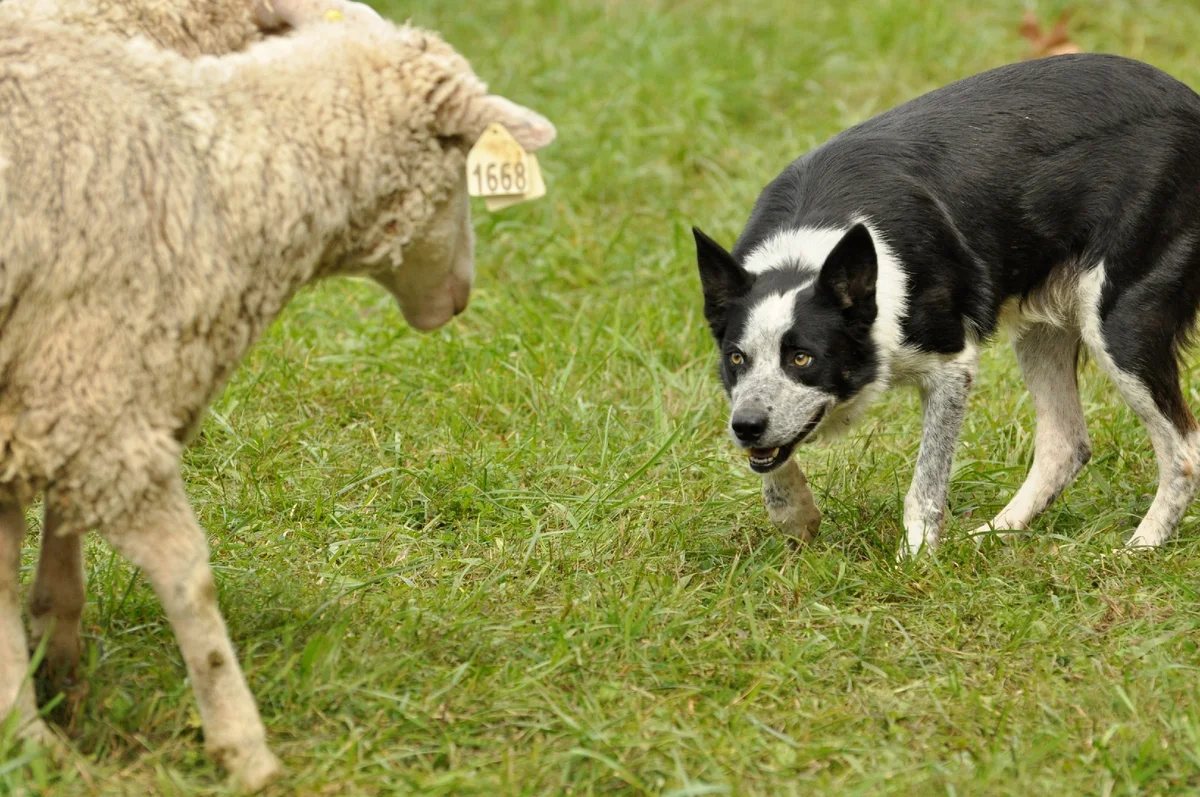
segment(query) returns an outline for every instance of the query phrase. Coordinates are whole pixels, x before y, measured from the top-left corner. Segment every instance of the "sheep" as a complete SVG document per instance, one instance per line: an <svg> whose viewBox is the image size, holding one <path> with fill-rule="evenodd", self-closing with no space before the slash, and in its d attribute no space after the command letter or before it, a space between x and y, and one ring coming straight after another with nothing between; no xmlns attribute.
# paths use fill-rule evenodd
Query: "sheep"
<svg viewBox="0 0 1200 797"><path fill-rule="evenodd" d="M218 55L239 50L273 32L287 31L287 23L273 14L262 0L0 0L0 14L22 22L53 21L73 25L97 35L115 35L125 39L141 35L158 45L192 58L207 54ZM78 610L71 617L55 616L47 609L69 605L81 611L84 599L81 571L82 563L77 537L45 536L30 604L33 621L30 649L35 649L46 634L57 634L49 659L42 662L51 679L65 683L78 658Z"/></svg>
<svg viewBox="0 0 1200 797"><path fill-rule="evenodd" d="M22 17L25 21L42 20L54 21L79 27L98 35L106 34L126 38L141 35L161 47L191 58L207 55L222 55L241 50L275 31L285 31L285 23L266 8L265 0L261 0L257 5L249 0L3 0L0 4L0 14Z"/></svg>
<svg viewBox="0 0 1200 797"><path fill-rule="evenodd" d="M80 536L92 530L143 572L165 608L194 689L209 752L241 788L255 791L281 772L219 612L206 539L185 496L180 456L208 405L257 336L304 284L349 273L370 276L394 296L406 321L420 330L439 327L465 308L473 277L474 245L466 186L465 153L489 123L501 122L529 152L550 144L557 132L544 116L487 91L465 60L434 34L384 21L364 6L344 0L263 0L254 15L261 28L284 24L294 32L252 43L244 52L190 59L140 38L123 40L35 15L0 13L0 718L15 710L22 735L53 746L57 739L39 717L26 675L29 660L18 600L20 551L25 533L23 506L44 494L43 550L32 589L33 636L44 635L51 672L70 672L77 663L83 591Z"/></svg>

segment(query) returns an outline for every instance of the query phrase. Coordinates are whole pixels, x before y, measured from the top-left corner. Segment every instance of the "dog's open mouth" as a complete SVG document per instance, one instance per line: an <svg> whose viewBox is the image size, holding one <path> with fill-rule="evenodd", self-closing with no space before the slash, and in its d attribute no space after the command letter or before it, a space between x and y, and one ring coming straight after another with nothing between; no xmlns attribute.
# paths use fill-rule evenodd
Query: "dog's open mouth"
<svg viewBox="0 0 1200 797"><path fill-rule="evenodd" d="M787 461L796 447L816 428L824 416L826 408L822 407L812 418L795 438L784 446L770 449L756 448L748 449L750 468L757 473L767 473L775 469Z"/></svg>

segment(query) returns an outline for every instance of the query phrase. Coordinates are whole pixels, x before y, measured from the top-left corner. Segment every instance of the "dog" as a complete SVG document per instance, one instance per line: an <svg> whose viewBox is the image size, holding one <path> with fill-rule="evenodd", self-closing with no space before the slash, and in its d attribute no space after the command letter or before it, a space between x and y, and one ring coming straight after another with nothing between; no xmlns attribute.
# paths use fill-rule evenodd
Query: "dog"
<svg viewBox="0 0 1200 797"><path fill-rule="evenodd" d="M1072 483L1092 454L1076 379L1082 348L1110 378L1149 432L1160 471L1157 494L1126 547L1158 547L1171 537L1200 485L1200 430L1180 388L1179 356L1192 331L1200 298L1200 95L1151 65L1113 55L1075 54L1003 66L947 85L851 127L793 162L762 191L732 251L694 228L705 316L720 353L720 376L731 402L730 433L764 481L764 498L777 523L805 505L792 455L797 446L847 430L890 387L915 384L922 398L923 428L913 478L904 503L902 557L935 547L945 522L951 465L981 350L1003 326L1007 329L1037 416L1033 465L1014 498L981 532L1023 530Z"/></svg>

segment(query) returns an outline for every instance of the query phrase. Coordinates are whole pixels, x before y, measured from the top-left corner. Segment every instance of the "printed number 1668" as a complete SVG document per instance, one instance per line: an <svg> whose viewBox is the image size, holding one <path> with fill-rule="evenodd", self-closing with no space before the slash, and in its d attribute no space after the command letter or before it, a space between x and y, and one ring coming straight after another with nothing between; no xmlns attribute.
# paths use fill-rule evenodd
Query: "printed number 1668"
<svg viewBox="0 0 1200 797"><path fill-rule="evenodd" d="M525 167L523 163L508 163L498 164L494 162L487 165L485 170L481 164L477 164L473 171L473 175L477 181L480 193L484 193L485 187L487 192L496 192L497 190L510 191L514 189L523 193L526 188L526 180Z"/></svg>

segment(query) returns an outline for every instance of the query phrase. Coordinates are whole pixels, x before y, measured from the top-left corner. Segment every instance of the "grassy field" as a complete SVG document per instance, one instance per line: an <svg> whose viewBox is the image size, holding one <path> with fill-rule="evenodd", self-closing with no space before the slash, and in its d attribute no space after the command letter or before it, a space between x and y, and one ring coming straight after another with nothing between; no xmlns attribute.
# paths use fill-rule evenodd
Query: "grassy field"
<svg viewBox="0 0 1200 797"><path fill-rule="evenodd" d="M380 8L442 30L495 88L555 119L561 139L541 157L550 189L545 200L490 216L477 206L479 280L470 312L430 336L407 330L391 300L366 283L335 281L304 293L261 342L217 404L186 464L189 487L211 536L223 609L277 749L290 771L278 794L1047 794L1200 793L1200 543L1193 511L1176 543L1150 556L1103 558L1148 507L1156 471L1142 428L1091 366L1082 381L1096 456L1079 481L1028 536L978 550L964 534L999 509L1020 483L1031 454L1032 413L1003 340L986 355L957 461L947 542L936 557L895 565L902 502L920 430L915 395L892 395L850 439L800 453L826 517L818 542L797 552L773 532L758 499L758 482L723 436L725 408L701 311L688 227L695 222L730 244L760 187L789 160L845 126L955 78L1023 57L1019 8L999 0L799 4L785 0L491 0L470 4L416 0ZM170 630L147 583L93 540L88 559L86 691L54 709L82 756L62 772L29 751L0 740L0 792L63 794L225 793L220 772L204 757L197 713ZM1078 12L1072 29L1083 48L1139 56L1200 87L1200 9L1187 2L1105 0Z"/></svg>

